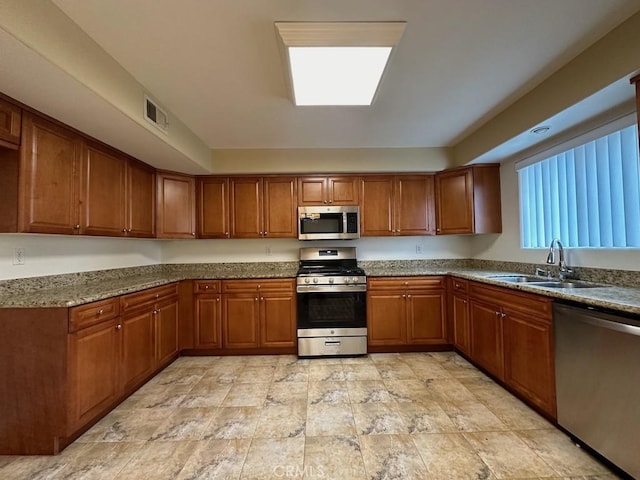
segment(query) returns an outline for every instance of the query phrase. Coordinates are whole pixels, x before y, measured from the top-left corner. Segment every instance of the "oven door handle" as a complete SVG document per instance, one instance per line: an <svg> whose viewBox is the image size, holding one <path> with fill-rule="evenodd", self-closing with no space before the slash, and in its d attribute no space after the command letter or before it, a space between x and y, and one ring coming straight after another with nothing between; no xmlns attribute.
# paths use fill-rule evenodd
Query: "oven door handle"
<svg viewBox="0 0 640 480"><path fill-rule="evenodd" d="M354 292L366 292L367 287L366 284L353 284L351 285L342 285L338 286L322 285L298 285L296 289L297 293L343 293L348 294Z"/></svg>
<svg viewBox="0 0 640 480"><path fill-rule="evenodd" d="M325 340L324 344L326 345L324 346L337 346L341 345L341 341L339 340L334 340L328 341L330 340Z"/></svg>

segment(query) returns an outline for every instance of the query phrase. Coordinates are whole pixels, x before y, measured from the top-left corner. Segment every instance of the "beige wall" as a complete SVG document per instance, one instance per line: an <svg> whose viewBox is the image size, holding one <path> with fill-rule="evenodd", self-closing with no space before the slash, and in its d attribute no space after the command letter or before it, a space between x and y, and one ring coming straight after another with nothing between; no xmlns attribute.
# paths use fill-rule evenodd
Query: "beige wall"
<svg viewBox="0 0 640 480"><path fill-rule="evenodd" d="M213 164L213 173L219 174L302 173L377 172L430 172L442 170L452 164L452 150L445 148L380 148L376 149L264 149L213 150L212 154Z"/></svg>

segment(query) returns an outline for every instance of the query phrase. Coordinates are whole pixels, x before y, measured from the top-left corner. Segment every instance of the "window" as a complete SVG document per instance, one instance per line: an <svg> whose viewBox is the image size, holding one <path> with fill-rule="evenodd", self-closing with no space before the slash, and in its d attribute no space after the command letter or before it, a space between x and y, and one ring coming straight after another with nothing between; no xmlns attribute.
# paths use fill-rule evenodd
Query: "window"
<svg viewBox="0 0 640 480"><path fill-rule="evenodd" d="M565 150L545 159L519 169L521 233L522 248L537 248L548 247L553 238L559 238L566 247L596 247L609 248L640 247L640 163L638 149L638 130L635 124Z"/></svg>

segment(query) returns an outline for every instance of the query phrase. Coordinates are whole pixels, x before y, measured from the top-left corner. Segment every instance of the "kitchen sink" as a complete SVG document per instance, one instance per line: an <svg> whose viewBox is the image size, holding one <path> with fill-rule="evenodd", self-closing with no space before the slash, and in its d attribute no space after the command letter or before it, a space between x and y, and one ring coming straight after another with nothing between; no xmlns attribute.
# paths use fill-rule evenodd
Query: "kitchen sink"
<svg viewBox="0 0 640 480"><path fill-rule="evenodd" d="M508 282L519 283L527 283L542 282L546 282L547 279L538 276L516 275L497 275L489 277L491 278Z"/></svg>
<svg viewBox="0 0 640 480"><path fill-rule="evenodd" d="M607 285L603 285L577 281L544 281L542 282L535 282L534 286L544 287L565 289L584 288L591 288L604 287Z"/></svg>
<svg viewBox="0 0 640 480"><path fill-rule="evenodd" d="M597 284L575 280L568 280L564 281L558 280L550 280L540 276L518 275L497 275L489 277L494 279L512 283L525 283L530 284L533 286L564 289L583 288L588 288L605 287L606 285Z"/></svg>

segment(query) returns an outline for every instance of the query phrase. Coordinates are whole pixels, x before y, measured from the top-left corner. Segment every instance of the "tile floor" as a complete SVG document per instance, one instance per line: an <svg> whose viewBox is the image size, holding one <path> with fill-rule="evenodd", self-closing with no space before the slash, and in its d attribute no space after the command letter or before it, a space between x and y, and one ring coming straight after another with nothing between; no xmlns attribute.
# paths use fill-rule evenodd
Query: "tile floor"
<svg viewBox="0 0 640 480"><path fill-rule="evenodd" d="M46 457L0 457L0 479L136 479L373 479L532 479L536 478L615 479L615 475L574 445L557 429L453 352L440 353L374 354L362 358L298 360L295 356L181 357L155 377L58 456Z"/></svg>

